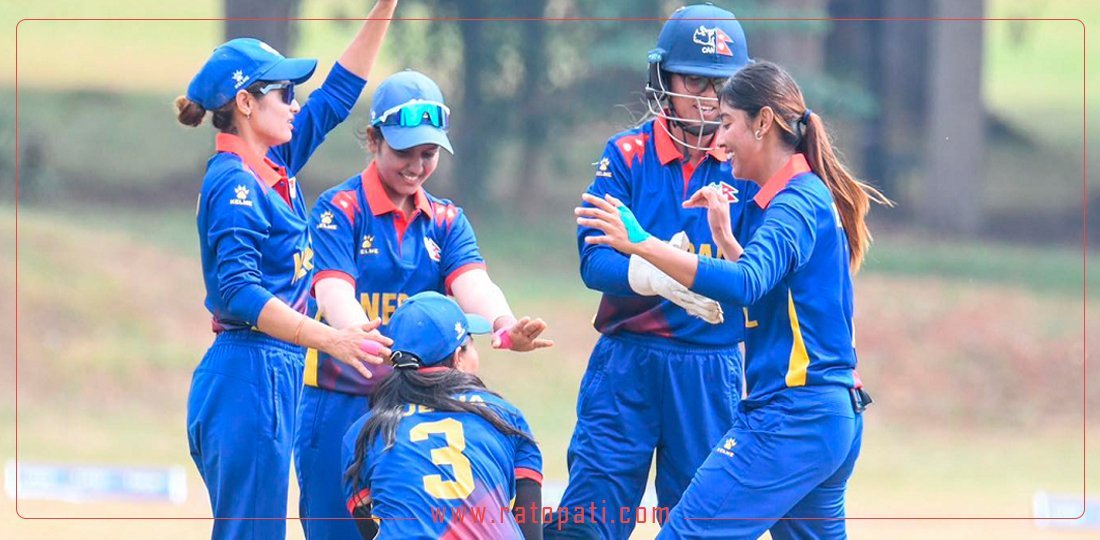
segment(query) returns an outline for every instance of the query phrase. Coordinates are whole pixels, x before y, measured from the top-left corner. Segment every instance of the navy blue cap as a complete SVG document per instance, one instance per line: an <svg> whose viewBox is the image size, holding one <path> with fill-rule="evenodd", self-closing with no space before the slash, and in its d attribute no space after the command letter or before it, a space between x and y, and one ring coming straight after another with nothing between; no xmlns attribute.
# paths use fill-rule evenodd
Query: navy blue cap
<svg viewBox="0 0 1100 540"><path fill-rule="evenodd" d="M216 48L188 86L187 98L199 104L206 110L216 110L232 100L239 91L258 81L289 81L296 84L302 83L311 77L317 65L317 59L287 58L267 44L255 38L238 38L229 41Z"/></svg>
<svg viewBox="0 0 1100 540"><path fill-rule="evenodd" d="M404 70L388 77L380 83L373 96L371 107L371 124L373 125L388 113L392 113L404 106L417 102L430 102L445 108L445 103L441 90L434 81L422 73L412 70ZM403 150L423 144L436 144L453 154L453 150L445 129L426 123L411 127L396 125L385 125L379 126L388 145L397 150Z"/></svg>
<svg viewBox="0 0 1100 540"><path fill-rule="evenodd" d="M747 43L742 27L731 12L707 3L682 7L676 10L665 23L658 37L657 47L649 52L647 61L651 64L660 62L661 69L673 73L711 77L729 77L751 62L748 55Z"/></svg>
<svg viewBox="0 0 1100 540"><path fill-rule="evenodd" d="M422 366L438 364L451 357L466 341L470 334L487 334L492 332L492 326L486 319L477 315L464 313L455 301L448 297L433 291L426 291L411 296L396 309L389 322L387 334L394 342L391 348L395 364L402 355L411 355L417 358Z"/></svg>

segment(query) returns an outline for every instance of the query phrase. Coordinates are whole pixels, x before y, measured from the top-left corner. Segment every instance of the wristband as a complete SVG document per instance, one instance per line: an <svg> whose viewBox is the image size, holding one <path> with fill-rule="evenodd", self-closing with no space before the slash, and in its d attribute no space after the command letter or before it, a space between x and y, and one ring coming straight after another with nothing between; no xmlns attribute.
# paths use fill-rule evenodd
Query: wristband
<svg viewBox="0 0 1100 540"><path fill-rule="evenodd" d="M511 329L511 325L499 329L493 333L493 337L500 341L499 342L498 349L505 349L510 350L513 344L509 330Z"/></svg>
<svg viewBox="0 0 1100 540"><path fill-rule="evenodd" d="M625 206L619 206L618 211L631 243L640 243L648 239L651 235L643 229L630 209Z"/></svg>
<svg viewBox="0 0 1100 540"><path fill-rule="evenodd" d="M372 355L378 356L380 354L382 347L381 343L371 340L361 340L359 346L362 351Z"/></svg>

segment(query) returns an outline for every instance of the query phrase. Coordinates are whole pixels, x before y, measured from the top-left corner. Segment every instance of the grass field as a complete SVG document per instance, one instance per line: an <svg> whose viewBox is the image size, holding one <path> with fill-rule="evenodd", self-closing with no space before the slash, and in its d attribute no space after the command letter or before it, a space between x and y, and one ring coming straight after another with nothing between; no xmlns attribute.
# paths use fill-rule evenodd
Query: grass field
<svg viewBox="0 0 1100 540"><path fill-rule="evenodd" d="M876 405L869 414L865 450L850 491L850 515L868 519L851 521L853 538L923 538L933 530L938 538L963 538L982 530L1003 538L1074 538L1063 533L1038 531L1030 521L890 521L884 517L1028 517L1034 491L1077 493L1082 488L1081 369L1082 296L1070 282L1081 278L1079 254L1053 249L1032 251L994 245L944 246L914 237L884 237L857 287L861 372L875 392ZM199 299L201 286L188 214L105 213L87 210L67 214L27 207L19 213L20 458L28 461L190 466L182 424L189 372L211 338ZM518 311L545 317L558 347L521 358L488 351L482 368L486 381L523 408L542 444L548 480L565 481L564 455L572 427L577 384L596 335L587 322L597 297L582 287L573 270L576 262L548 239L559 231L516 231L535 242L482 240L490 266ZM116 522L2 520L0 538L7 527L22 537L78 533L87 538L169 535L201 536L210 524L200 520ZM25 517L199 517L208 511L199 479L192 472L190 497L184 506L23 502L19 507ZM0 243L12 245L14 216L11 209L0 211ZM5 401L2 447L13 447L10 401ZM1014 272L1022 260L1050 260L1043 273ZM0 289L12 291L14 272L4 271ZM925 253L923 266L909 264L913 252ZM1094 310L1100 305L1091 295L1087 305ZM1096 384L1089 398L1096 404Z"/></svg>
<svg viewBox="0 0 1100 540"><path fill-rule="evenodd" d="M204 308L194 228L194 194L212 138L176 126L169 107L206 51L221 40L216 22L28 21L19 25L20 144L39 146L38 163L23 163L19 217L19 312L15 312L15 264L0 265L0 320L10 329L18 321L19 459L83 464L182 465L189 471L189 497L184 505L21 501L19 509L20 519L10 498L0 503L0 538L202 538L209 532L207 496L186 452L184 417L189 374L212 338ZM1099 535L1039 529L1027 518L1034 492L1081 493L1084 466L1082 414L1100 406L1095 353L1090 353L1089 396L1083 396L1084 335L1099 336L1096 265L1084 271L1079 237L1049 238L1031 246L929 236L909 231L876 229L876 244L856 285L860 371L877 400L868 414L864 451L849 491L849 533L855 539L989 538L1071 540ZM596 335L589 322L599 296L583 288L578 277L570 207L590 178L592 155L615 125L578 126L561 144L570 171L548 189L544 216L511 216L505 210L471 215L493 276L503 286L517 312L546 318L557 347L524 357L485 351L482 374L488 383L523 409L541 443L549 481L566 481L565 452L572 429L577 386ZM1065 212L1076 220L1081 202L1081 24L1073 21L988 22L983 95L989 110L1025 139L988 148L984 201L991 210L1016 212L1024 223ZM3 39L15 43L16 20L26 17L220 17L219 0L200 0L186 4L40 0L34 4L0 1ZM308 197L352 174L366 162L352 131L364 122L365 100L322 148L301 177ZM1074 17L1100 24L1100 4L1071 0L986 0L989 17ZM355 29L353 22L302 22L300 48L321 59L323 73ZM0 459L15 457L15 354L4 354L0 364ZM353 17L366 13L367 0L303 0L305 17ZM0 56L0 129L14 120L14 54ZM13 134L2 132L0 150L0 200L9 200ZM15 262L15 212L0 203L0 248ZM1100 422L1090 415L1088 489L1100 493L1096 461ZM444 196L455 188L444 163L430 189ZM14 351L16 333L0 333L0 350ZM1089 139L1100 140L1100 123L1089 123ZM302 538L298 522L289 522L289 538ZM651 538L656 527L640 527L635 538ZM1090 39L1087 53L1096 59L1098 39ZM296 516L296 494L291 493L289 516ZM930 519L978 516L988 520ZM489 183L506 190L503 177Z"/></svg>

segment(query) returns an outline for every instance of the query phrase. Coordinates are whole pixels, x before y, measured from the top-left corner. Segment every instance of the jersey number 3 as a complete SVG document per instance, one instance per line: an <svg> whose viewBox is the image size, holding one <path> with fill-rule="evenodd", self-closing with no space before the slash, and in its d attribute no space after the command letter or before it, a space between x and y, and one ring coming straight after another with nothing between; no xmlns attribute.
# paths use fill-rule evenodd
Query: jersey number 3
<svg viewBox="0 0 1100 540"><path fill-rule="evenodd" d="M453 468L455 480L443 481L441 474L423 476L423 484L427 493L438 499L464 499L470 495L474 489L474 481L470 461L463 453L466 443L462 423L452 418L448 418L439 421L419 423L409 431L412 443L425 441L433 434L444 436L446 446L430 450L432 463L439 465L447 465Z"/></svg>

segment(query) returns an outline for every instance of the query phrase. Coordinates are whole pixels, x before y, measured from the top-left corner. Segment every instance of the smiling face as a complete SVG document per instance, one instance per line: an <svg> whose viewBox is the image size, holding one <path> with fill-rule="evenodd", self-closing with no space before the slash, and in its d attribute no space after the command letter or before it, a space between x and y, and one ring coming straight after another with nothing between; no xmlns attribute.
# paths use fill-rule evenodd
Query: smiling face
<svg viewBox="0 0 1100 540"><path fill-rule="evenodd" d="M372 152L379 176L383 185L390 194L400 199L405 199L414 196L435 170L438 164L440 147L434 144L423 144L403 150L397 150L391 147L372 128L367 137L368 149Z"/></svg>
<svg viewBox="0 0 1100 540"><path fill-rule="evenodd" d="M706 125L701 121L716 122L718 115L718 104L715 86L710 80L695 76L672 73L669 77L669 90L674 94L669 96L670 104L674 116L685 119L685 130L694 135L712 133L714 129L713 124ZM696 84L686 84L689 76Z"/></svg>
<svg viewBox="0 0 1100 540"><path fill-rule="evenodd" d="M724 102L720 104L718 118L720 124L715 136L715 146L725 151L729 156L735 177L747 179L762 183L768 179L757 177L759 169L757 161L761 155L764 141L756 139L754 135L753 119L745 111L734 108Z"/></svg>

